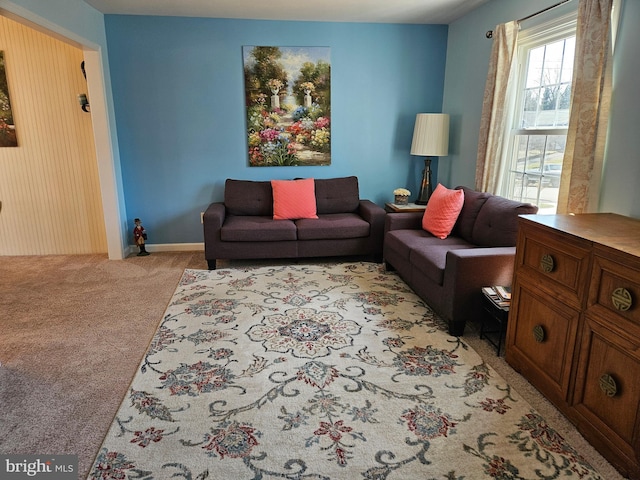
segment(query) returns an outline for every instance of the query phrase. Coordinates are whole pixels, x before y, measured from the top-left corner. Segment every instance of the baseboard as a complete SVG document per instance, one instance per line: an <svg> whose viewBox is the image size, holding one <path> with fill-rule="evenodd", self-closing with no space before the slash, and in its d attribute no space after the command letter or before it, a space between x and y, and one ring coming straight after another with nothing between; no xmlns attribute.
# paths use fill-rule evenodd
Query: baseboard
<svg viewBox="0 0 640 480"><path fill-rule="evenodd" d="M170 244L145 244L146 250L150 252L172 252L195 251L204 251L204 243L174 243ZM129 255L138 253L138 247L134 245L129 245L127 252L127 256Z"/></svg>

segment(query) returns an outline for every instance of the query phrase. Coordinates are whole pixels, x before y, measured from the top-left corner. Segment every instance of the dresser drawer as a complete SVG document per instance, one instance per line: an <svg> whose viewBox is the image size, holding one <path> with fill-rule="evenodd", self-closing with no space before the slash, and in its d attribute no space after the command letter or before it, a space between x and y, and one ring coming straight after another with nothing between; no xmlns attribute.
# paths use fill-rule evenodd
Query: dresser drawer
<svg viewBox="0 0 640 480"><path fill-rule="evenodd" d="M606 258L596 254L594 258L589 296L588 309L594 313L611 321L618 321L624 319L640 325L640 269L636 269L634 263L635 258L629 258L625 263L625 258L621 257Z"/></svg>
<svg viewBox="0 0 640 480"><path fill-rule="evenodd" d="M516 280L513 289L513 301L508 326L506 353L506 360L557 405L566 403L580 312L548 297L544 294Z"/></svg>
<svg viewBox="0 0 640 480"><path fill-rule="evenodd" d="M549 294L573 305L580 309L586 296L586 290L589 272L590 250L590 243L565 236L561 236L534 228L524 227L521 231L522 239L518 246L517 263L516 267L522 272L533 277L532 281Z"/></svg>
<svg viewBox="0 0 640 480"><path fill-rule="evenodd" d="M615 457L626 459L623 463L627 465L636 463L639 429L640 381L640 351L637 346L637 339L640 335L640 329L632 326L625 336L613 332L587 316L584 323L578 369L576 376L575 395L571 406L586 422L581 422L601 438ZM586 431L587 438L591 438L591 431Z"/></svg>

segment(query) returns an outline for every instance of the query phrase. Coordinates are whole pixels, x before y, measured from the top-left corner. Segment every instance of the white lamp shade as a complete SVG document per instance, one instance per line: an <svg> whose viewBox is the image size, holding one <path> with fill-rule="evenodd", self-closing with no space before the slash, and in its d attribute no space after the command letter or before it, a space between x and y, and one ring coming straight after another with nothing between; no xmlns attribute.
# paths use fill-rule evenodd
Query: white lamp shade
<svg viewBox="0 0 640 480"><path fill-rule="evenodd" d="M449 130L449 114L431 114L421 113L416 115L416 119L415 124L411 149L411 154L421 156L448 156Z"/></svg>

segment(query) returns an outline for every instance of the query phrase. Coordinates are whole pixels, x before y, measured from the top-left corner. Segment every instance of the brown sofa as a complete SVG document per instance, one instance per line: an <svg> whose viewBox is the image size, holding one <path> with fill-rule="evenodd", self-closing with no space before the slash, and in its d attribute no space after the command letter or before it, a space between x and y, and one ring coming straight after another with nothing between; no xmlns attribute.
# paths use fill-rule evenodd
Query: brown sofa
<svg viewBox="0 0 640 480"><path fill-rule="evenodd" d="M430 306L448 322L450 335L457 336L463 335L466 321L481 311L481 287L495 285L511 285L513 273L515 249L519 215L536 213L538 209L534 205L516 202L499 196L474 191L465 187L458 187L465 191L464 205L451 234L445 239L439 239L422 229L422 213L401 213L389 214L386 220L383 257L388 268L395 269L407 284Z"/></svg>
<svg viewBox="0 0 640 480"><path fill-rule="evenodd" d="M216 259L227 259L298 258L336 256L367 256L381 262L385 215L385 210L370 201L359 198L359 189L357 176L315 180L317 219L274 220L272 187L270 181L254 181L227 179L225 183L224 202L211 203L203 215L205 256L210 269L216 269Z"/></svg>

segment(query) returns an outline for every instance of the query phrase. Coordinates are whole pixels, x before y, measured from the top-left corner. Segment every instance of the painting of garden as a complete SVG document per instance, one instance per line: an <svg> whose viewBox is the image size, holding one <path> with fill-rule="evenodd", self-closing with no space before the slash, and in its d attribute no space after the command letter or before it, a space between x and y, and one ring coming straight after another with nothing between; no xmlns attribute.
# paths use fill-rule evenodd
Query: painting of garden
<svg viewBox="0 0 640 480"><path fill-rule="evenodd" d="M5 68L4 52L0 50L0 147L13 147L17 146L17 140L10 99L8 85Z"/></svg>
<svg viewBox="0 0 640 480"><path fill-rule="evenodd" d="M243 46L243 53L249 166L322 166L331 164L331 120L330 75L330 47L299 47Z"/></svg>

